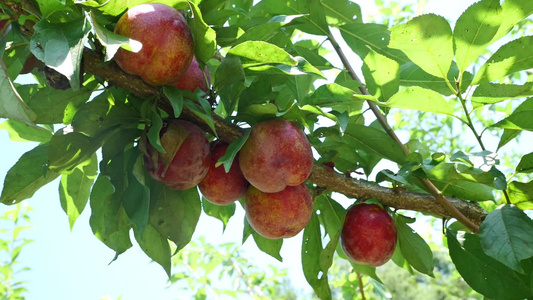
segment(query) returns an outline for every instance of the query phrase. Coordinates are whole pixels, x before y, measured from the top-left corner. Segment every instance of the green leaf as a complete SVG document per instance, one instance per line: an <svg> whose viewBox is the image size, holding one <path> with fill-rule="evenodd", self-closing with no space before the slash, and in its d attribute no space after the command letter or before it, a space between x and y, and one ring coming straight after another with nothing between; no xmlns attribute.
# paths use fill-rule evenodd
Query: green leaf
<svg viewBox="0 0 533 300"><path fill-rule="evenodd" d="M494 188L498 189L503 191L507 189L507 180L505 174L504 174L493 165L489 171L490 174L494 176L494 180L493 182Z"/></svg>
<svg viewBox="0 0 533 300"><path fill-rule="evenodd" d="M455 51L455 56L459 69L461 74L486 51L488 46L492 43L499 29L501 24L505 17L502 12L499 0L482 0L469 7L458 19L453 32Z"/></svg>
<svg viewBox="0 0 533 300"><path fill-rule="evenodd" d="M397 25L391 28L391 34L389 47L403 51L413 62L419 66L426 72L434 76L441 78L446 78L453 58L453 45L452 32L448 21L443 17L432 14L428 14L416 17L404 24Z"/></svg>
<svg viewBox="0 0 533 300"><path fill-rule="evenodd" d="M215 166L216 167L221 166L219 165L224 164L224 169L227 174L230 170L236 155L237 155L239 151L242 147L248 138L250 134L251 130L250 129L246 129L243 136L237 139L230 144L226 150L224 156L220 157Z"/></svg>
<svg viewBox="0 0 533 300"><path fill-rule="evenodd" d="M316 105L322 108L327 107L332 108L332 109L341 113L346 112L352 115L361 113L364 101L356 97L354 91L350 89L335 83L328 84L325 84L317 88L314 92L304 99L303 104Z"/></svg>
<svg viewBox="0 0 533 300"><path fill-rule="evenodd" d="M120 197L118 197L114 187L107 176L100 174L95 182L90 197L91 215L89 221L92 230L95 236L107 246L116 252L116 257L124 252L132 246L129 235L131 227L128 217L121 203Z"/></svg>
<svg viewBox="0 0 533 300"><path fill-rule="evenodd" d="M401 164L405 163L405 156L400 146L387 134L383 131L371 127L355 124L349 124L346 129L344 139L349 139L357 144L358 148L362 149L367 153L379 156Z"/></svg>
<svg viewBox="0 0 533 300"><path fill-rule="evenodd" d="M285 24L281 22L277 22L277 20L272 19L268 22L263 24L258 24L248 29L234 41L233 45L248 41L263 41L267 42L274 43L273 38L281 32L280 29Z"/></svg>
<svg viewBox="0 0 533 300"><path fill-rule="evenodd" d="M498 150L500 149L509 142L517 137L522 131L520 130L504 129L504 131L502 135L498 144Z"/></svg>
<svg viewBox="0 0 533 300"><path fill-rule="evenodd" d="M52 138L53 134L49 131L41 127L37 126L30 126L24 123L14 120L6 120L0 124L0 129L5 129L8 133L11 140L17 142L26 141L30 141L42 143L48 142Z"/></svg>
<svg viewBox="0 0 533 300"><path fill-rule="evenodd" d="M533 209L533 181L526 183L516 181L512 181L508 186L508 190L509 196L511 203L524 210L529 209Z"/></svg>
<svg viewBox="0 0 533 300"><path fill-rule="evenodd" d="M228 51L228 55L240 58L244 68L266 64L282 64L290 66L297 66L298 62L293 58L286 51L279 47L269 43L261 41L247 41L234 47Z"/></svg>
<svg viewBox="0 0 533 300"><path fill-rule="evenodd" d="M434 91L415 86L413 87L409 87L397 93L390 98L391 99L384 104L387 106L393 108L412 109L454 116L454 106L444 99L442 95Z"/></svg>
<svg viewBox="0 0 533 300"><path fill-rule="evenodd" d="M511 121L520 122L519 118L533 111L533 98L528 98L519 105L514 111L511 115L512 117L510 122L505 119L501 121L505 125L516 129L516 125ZM498 145L498 149L499 149L512 140L517 137L521 130L513 129L505 129L500 140ZM515 114L527 112L518 116ZM527 124L527 120L521 121Z"/></svg>
<svg viewBox="0 0 533 300"><path fill-rule="evenodd" d="M369 23L353 23L339 28L339 29L343 38L351 49L360 57L364 59L370 50L397 61L398 63L403 64L409 61L409 59L403 52L388 47L390 39L390 32L386 25Z"/></svg>
<svg viewBox="0 0 533 300"><path fill-rule="evenodd" d="M235 45L236 40L240 38L245 32L242 28L238 27L216 27L215 29L216 33L217 41L218 46L223 47L230 47ZM210 16L209 14L205 15L206 21L210 24L215 23L216 21L207 20ZM221 11L217 11L217 16L221 15ZM231 13L233 14L233 10Z"/></svg>
<svg viewBox="0 0 533 300"><path fill-rule="evenodd" d="M382 101L386 101L398 91L400 80L400 65L396 61L379 54L374 51L370 51L363 60L364 63L362 69L366 85L370 94Z"/></svg>
<svg viewBox="0 0 533 300"><path fill-rule="evenodd" d="M289 75L293 76L306 75L316 75L320 77L325 78L323 74L315 67L308 62L302 57L297 57L293 58L297 61L297 66L290 66L285 64L271 65L264 65L250 66L246 69L246 73L250 75ZM293 77L289 79L294 80Z"/></svg>
<svg viewBox="0 0 533 300"><path fill-rule="evenodd" d="M498 32L494 37L493 42L505 36L514 26L527 17L533 13L533 3L529 1L513 0L506 0L501 4L502 10L502 20Z"/></svg>
<svg viewBox="0 0 533 300"><path fill-rule="evenodd" d="M237 57L226 57L216 71L215 81L214 86L218 88L231 85L237 83L244 83L245 79L245 75L240 59Z"/></svg>
<svg viewBox="0 0 533 300"><path fill-rule="evenodd" d="M152 225L148 224L146 228L142 234L135 230L134 229L135 237L141 248L151 259L161 265L167 274L170 279L171 265L171 251L170 246L166 237L161 236L160 234Z"/></svg>
<svg viewBox="0 0 533 300"><path fill-rule="evenodd" d="M48 166L49 170L54 170L58 172L71 169L90 158L102 145L107 137L118 129L116 127L110 130L103 132L92 138L80 133L74 132L65 133L63 129L56 132L50 141L50 150L48 154Z"/></svg>
<svg viewBox="0 0 533 300"><path fill-rule="evenodd" d="M362 23L362 18L361 9L359 5L354 2L347 0L322 0L322 6L325 10L327 23L331 26L336 27L342 26L347 24L356 23Z"/></svg>
<svg viewBox="0 0 533 300"><path fill-rule="evenodd" d="M523 299L531 297L532 292L529 286L530 277L522 275L511 270L501 263L486 255L482 249L479 237L473 234L466 233L463 235L459 235L449 228L446 233L450 255L458 271L469 286L486 297L493 299L500 299L504 300L509 299Z"/></svg>
<svg viewBox="0 0 533 300"><path fill-rule="evenodd" d="M159 232L161 236L169 239L177 246L176 251L179 251L189 243L195 230L202 210L200 198L196 187L183 191L171 189L158 182L154 182L151 187L151 191L150 198L151 202L150 209L150 224Z"/></svg>
<svg viewBox="0 0 533 300"><path fill-rule="evenodd" d="M315 206L320 223L324 226L326 232L330 237L334 237L341 229L344 222L346 211L340 204L330 197L324 194L322 194L315 198L314 206Z"/></svg>
<svg viewBox="0 0 533 300"><path fill-rule="evenodd" d="M129 51L134 52L138 52L142 49L142 44L138 41L132 39L125 36L119 35L109 30L105 27L99 24L93 12L90 12L90 18L91 24L94 29L96 35L101 44L106 47L105 57L104 61L108 61L112 59L116 53L121 47Z"/></svg>
<svg viewBox="0 0 533 300"><path fill-rule="evenodd" d="M310 40L304 40L294 43L293 47L297 54L305 58L305 60L320 70L328 70L333 68L332 64L322 56L320 54L321 50L321 46L316 44L316 41Z"/></svg>
<svg viewBox="0 0 533 300"><path fill-rule="evenodd" d="M100 130L105 119L107 115L110 110L110 103L108 100L108 93L104 92L99 95L95 97L92 101L81 104L77 110L71 122L72 126L76 132L82 133L89 136L93 136Z"/></svg>
<svg viewBox="0 0 533 300"><path fill-rule="evenodd" d="M31 40L30 45L31 50L34 55L48 66L54 69L68 78L71 86L74 90L78 90L81 84L80 79L80 67L83 50L87 41L91 27L86 18L82 18L66 23L49 23L45 18L34 25L35 32Z"/></svg>
<svg viewBox="0 0 533 300"><path fill-rule="evenodd" d="M84 1L79 1L75 3L88 7L97 9L103 13L107 15L114 16L118 16L128 8L127 2L131 2L124 0L88 0Z"/></svg>
<svg viewBox="0 0 533 300"><path fill-rule="evenodd" d="M158 152L162 153L166 153L166 152L161 143L160 134L161 130L163 126L163 122L160 115L154 110L151 110L151 125L148 131L148 132L147 136L150 143Z"/></svg>
<svg viewBox="0 0 533 300"><path fill-rule="evenodd" d="M193 15L193 18L190 25L190 28L193 36L195 48L195 54L196 58L201 65L206 64L209 59L213 56L215 52L217 47L216 42L216 32L210 27L206 24L202 17L202 14L198 6L194 2L189 1L189 5Z"/></svg>
<svg viewBox="0 0 533 300"><path fill-rule="evenodd" d="M127 0L127 8L131 8L138 5L146 3L162 3L180 10L189 8L187 4L188 4L189 1L185 0ZM118 2L119 3L121 3L123 7L124 5L123 0L113 0ZM104 3L108 3L108 0L105 0ZM98 0L101 1L103 0ZM196 2L198 1L193 1Z"/></svg>
<svg viewBox="0 0 533 300"><path fill-rule="evenodd" d="M325 21L323 9L320 5L320 3L306 0L287 1L279 0L263 0L254 6L254 10L262 13L267 12L274 16L279 15L298 16L289 24L294 26L298 29L304 32L317 35L327 35L327 25ZM322 12L318 11L321 14L317 14L317 10L319 10L322 9Z"/></svg>
<svg viewBox="0 0 533 300"><path fill-rule="evenodd" d="M183 95L181 91L177 88L173 86L164 86L163 88L163 92L166 97L167 97L171 104L174 112L174 118L178 118L181 114L183 107Z"/></svg>
<svg viewBox="0 0 533 300"><path fill-rule="evenodd" d="M417 65L411 62L404 64L400 66L400 85L405 86L418 86L423 88L432 90L444 96L450 96L455 94L456 92L450 87L449 82L455 82L459 76L459 72L456 64L453 61L447 76L447 80L428 74ZM467 86L471 83L473 76L471 73L465 72L462 77L461 86Z"/></svg>
<svg viewBox="0 0 533 300"><path fill-rule="evenodd" d="M516 72L533 68L533 41L533 36L524 36L508 43L499 48L487 61L479 70L476 74L472 83L473 85L482 82L499 80L504 78L507 76Z"/></svg>
<svg viewBox="0 0 533 300"><path fill-rule="evenodd" d="M228 205L217 205L212 203L208 201L204 198L202 198L202 204L203 210L206 214L219 220L223 223L223 232L225 231L227 224L229 220L235 213L236 207L235 202Z"/></svg>
<svg viewBox="0 0 533 300"><path fill-rule="evenodd" d="M246 218L244 218L243 244L249 236L252 235L255 242L259 249L263 252L271 256L281 262L283 260L280 254L280 251L283 243L283 239L269 239L264 237L259 234L251 227Z"/></svg>
<svg viewBox="0 0 533 300"><path fill-rule="evenodd" d="M140 151L135 151L138 149L133 149L126 154L125 158L125 179L127 183L122 195L122 204L129 218L134 230L140 235L143 235L145 230L148 225L151 199L150 193L150 189L147 185L145 177L146 173L143 162L143 157Z"/></svg>
<svg viewBox="0 0 533 300"><path fill-rule="evenodd" d="M0 197L1 202L8 205L15 204L25 199L29 198L39 189L59 176L59 174L55 172L46 170L46 166L48 154L48 144L42 144L23 154L11 169L7 173L4 182L2 193Z"/></svg>
<svg viewBox="0 0 533 300"><path fill-rule="evenodd" d="M46 169L49 148L49 144L42 144L23 154L15 164L7 173L4 181L2 193L0 197L0 201L5 204L9 205L18 203L33 196L36 191L59 176L59 174L51 170Z"/></svg>
<svg viewBox="0 0 533 300"><path fill-rule="evenodd" d="M67 8L65 2L59 2L47 0L40 0L36 2L39 6L40 12L41 12L43 17L45 18L49 18L52 14L59 12L57 11L62 11L67 10Z"/></svg>
<svg viewBox="0 0 533 300"><path fill-rule="evenodd" d="M395 249L395 250L391 259L397 266L406 270L412 275L414 275L414 273L413 269L409 263L407 261L403 255L401 250L399 246L398 245Z"/></svg>
<svg viewBox="0 0 533 300"><path fill-rule="evenodd" d="M37 65L39 61L35 58L30 56L31 52L28 46L29 41L29 37L22 33L20 27L16 26L11 26L9 32L4 32L3 36L4 38L2 42L0 38L0 57L6 69L6 76L14 80L16 79L26 63L28 59ZM7 46L3 41L7 42L8 40L10 46ZM24 17L21 14L21 19ZM5 24L3 29L6 29Z"/></svg>
<svg viewBox="0 0 533 300"><path fill-rule="evenodd" d="M61 206L67 215L69 220L70 227L71 231L76 220L82 212L86 205L90 195L91 188L97 175L98 164L96 154L94 154L89 160L79 165L70 172L62 175L59 186L59 193Z"/></svg>
<svg viewBox="0 0 533 300"><path fill-rule="evenodd" d="M46 87L35 91L33 86L23 86L18 90L28 92L30 96L28 98L27 103L30 108L35 112L36 116L35 123L42 124L50 124L59 123L70 124L79 107L88 100L93 92L95 85L89 84L76 91L72 89L64 90L56 90L50 87Z"/></svg>
<svg viewBox="0 0 533 300"><path fill-rule="evenodd" d="M465 200L478 201L494 200L493 189L492 187L494 183L494 175L471 167L460 168L454 164L448 163L441 163L431 169L426 171L427 176L444 195L457 197Z"/></svg>
<svg viewBox="0 0 533 300"><path fill-rule="evenodd" d="M523 156L520 161L516 167L516 172L519 173L532 173L533 171L533 152Z"/></svg>
<svg viewBox="0 0 533 300"><path fill-rule="evenodd" d="M307 15L307 17L312 24L318 28L316 29L322 33L322 35L323 35L328 33L329 31L328 25L326 21L326 14L325 9L322 5L322 1L320 0L308 0L309 8L309 15Z"/></svg>
<svg viewBox="0 0 533 300"><path fill-rule="evenodd" d="M207 112L205 110L201 111L198 105L187 99L186 98L184 103L186 107L190 110L197 116L206 123L216 136L216 134L217 136L215 123L211 115L211 111Z"/></svg>
<svg viewBox="0 0 533 300"><path fill-rule="evenodd" d="M506 84L502 84L486 82L482 82L476 89L473 94L472 98L472 102L474 107L478 107L483 105L492 104L504 101L510 99L522 98L528 96L533 96L533 82L527 82L523 85Z"/></svg>
<svg viewBox="0 0 533 300"><path fill-rule="evenodd" d="M434 276L433 271L434 266L433 259L433 254L428 244L407 224L412 222L409 218L396 214L394 219L398 232L398 246L400 247L402 255L413 268L420 272L428 275L432 277Z"/></svg>
<svg viewBox="0 0 533 300"><path fill-rule="evenodd" d="M531 117L532 111L521 111L517 112L515 111L508 117L492 125L493 127L497 127L507 129L518 130L522 130L533 131L533 120Z"/></svg>
<svg viewBox="0 0 533 300"><path fill-rule="evenodd" d="M36 117L35 113L30 109L17 92L7 73L6 67L1 59L0 62L0 93L2 96L0 99L0 118L5 118L18 121L30 126L34 126L34 121Z"/></svg>
<svg viewBox="0 0 533 300"><path fill-rule="evenodd" d="M323 268L321 261L321 256L323 251L322 240L320 232L320 224L315 211L313 214L310 221L304 230L303 234L302 247L301 251L303 272L306 279L320 299L331 299L331 291L328 282L327 269L330 267Z"/></svg>
<svg viewBox="0 0 533 300"><path fill-rule="evenodd" d="M533 234L533 221L521 210L515 206L509 205L505 205L488 214L480 227L479 234L481 245L485 254L499 261L515 271L525 273L520 264L522 260L533 257Z"/></svg>

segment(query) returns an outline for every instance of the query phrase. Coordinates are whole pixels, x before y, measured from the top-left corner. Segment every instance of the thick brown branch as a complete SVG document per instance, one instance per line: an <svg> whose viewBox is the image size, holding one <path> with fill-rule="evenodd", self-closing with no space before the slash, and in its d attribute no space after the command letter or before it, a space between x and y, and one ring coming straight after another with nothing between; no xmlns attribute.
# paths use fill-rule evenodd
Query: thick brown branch
<svg viewBox="0 0 533 300"><path fill-rule="evenodd" d="M412 210L444 218L452 218L453 216L430 194L413 193L380 186L376 184L351 178L333 171L329 167L320 165L315 165L311 174L309 180L319 186L331 191L339 192L351 198L367 199L372 198L380 201L384 205L400 209ZM480 225L487 213L476 203L468 202L455 198L448 198L449 202L457 209L476 224Z"/></svg>
<svg viewBox="0 0 533 300"><path fill-rule="evenodd" d="M373 198L388 206L403 209L417 211L445 218L452 218L451 214L438 202L431 195L405 192L399 192L393 189L357 180L335 172L330 168L319 165L315 165L309 179L318 186L333 191L341 193L351 198ZM125 89L142 98L157 100L160 107L168 112L173 111L167 99L161 94L161 88L148 85L138 77L126 74L113 62L104 63L100 55L89 49L85 49L83 59L85 71L100 77L114 85ZM451 205L476 224L480 224L487 213L475 203L467 202L453 198L448 198ZM214 114L213 116L219 138L227 142L231 142L243 135L243 131L240 127L228 123ZM184 108L181 117L197 124L205 130L211 132L208 126L188 109Z"/></svg>

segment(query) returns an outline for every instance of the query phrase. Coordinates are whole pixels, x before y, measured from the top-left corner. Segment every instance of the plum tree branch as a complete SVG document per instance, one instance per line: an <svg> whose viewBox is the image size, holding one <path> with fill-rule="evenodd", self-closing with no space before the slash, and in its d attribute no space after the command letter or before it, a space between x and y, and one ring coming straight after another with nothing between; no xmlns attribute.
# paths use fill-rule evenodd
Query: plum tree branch
<svg viewBox="0 0 533 300"><path fill-rule="evenodd" d="M419 178L420 181L431 195L456 219L474 232L479 231L479 225L474 223L468 218L452 204L430 180L423 178ZM385 117L381 112L376 104L371 101L367 101L367 103L377 119L389 136L399 145L400 145L403 151L406 156L410 154L409 149L401 142L396 134L389 125ZM356 81L363 84L361 80L357 75L338 43L331 33L329 31L328 38L329 40L342 62L344 66L348 71L351 77ZM369 95L368 89L362 84L359 88L363 95Z"/></svg>
<svg viewBox="0 0 533 300"><path fill-rule="evenodd" d="M315 165L309 179L318 186L333 191L341 193L349 197L360 198L373 198L385 205L401 209L413 210L445 218L454 217L476 233L487 213L475 203L463 201L459 199L445 198L435 186L428 180L421 179L432 195L403 192L397 192L393 189L387 188L353 179L337 173L323 166ZM172 107L169 101L162 95L161 88L149 85L136 76L126 74L113 62L105 62L101 54L87 48L83 51L83 59L82 63L85 71L104 79L111 84L125 89L142 98L155 100L162 109L168 112L172 112ZM229 143L244 135L244 130L236 125L229 124L215 114L213 117L217 134L220 139ZM370 107L385 130L402 148L404 152L408 154L408 149L400 141L377 106L373 103L369 102ZM357 81L362 82L357 76L337 42L330 33L328 37L353 79ZM208 125L191 111L184 107L180 117L195 123L205 130L212 133ZM20 2L0 0L12 10L12 19L18 19L24 12L24 6L29 4L25 2ZM33 33L33 28L25 23L23 32L30 37ZM361 86L361 92L368 95L367 87Z"/></svg>
<svg viewBox="0 0 533 300"><path fill-rule="evenodd" d="M384 205L397 208L416 211L444 218L456 217L432 196L428 194L405 192L354 179L338 173L327 167L320 165L315 165L308 181L328 190L341 193L352 198L373 198L379 201ZM169 102L161 92L161 88L149 85L136 76L126 74L113 62L104 62L101 55L89 49L85 49L83 55L83 65L85 71L104 79L111 84L122 88L141 98L152 99L157 102L160 108L168 112L172 112L172 108ZM467 202L454 198L449 198L448 202L463 215L475 224L481 224L487 213L475 203ZM230 143L243 135L244 130L238 126L228 123L220 117L213 115L218 136L221 140ZM208 125L184 106L180 117L195 123L205 130L212 133Z"/></svg>

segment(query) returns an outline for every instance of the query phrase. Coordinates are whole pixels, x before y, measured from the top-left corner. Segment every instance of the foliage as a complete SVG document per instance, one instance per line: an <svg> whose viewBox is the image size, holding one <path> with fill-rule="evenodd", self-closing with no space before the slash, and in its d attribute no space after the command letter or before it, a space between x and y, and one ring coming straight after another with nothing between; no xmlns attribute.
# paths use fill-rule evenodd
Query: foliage
<svg viewBox="0 0 533 300"><path fill-rule="evenodd" d="M303 126L317 155L316 165L334 166L333 171L316 168L307 184L315 193L314 215L303 233L302 266L307 280L319 298L332 298L328 272L336 255L345 258L337 244L345 212L335 191L350 196L357 187L350 174L360 174L359 179L391 188L375 193L374 200L399 208L459 220L462 224L447 222L446 233L451 259L468 285L488 298L517 299L532 297L531 219L523 210L533 208L532 154L523 148L512 168L504 167L506 146L515 145L523 133L533 131L531 75L533 38L516 29L516 24L528 25L527 17L533 13L533 2L517 0L482 0L473 4L453 23L433 13L407 17L410 7L394 18L373 18L377 21L364 23L361 7L348 0L260 0L232 0L164 1L185 12L195 41L195 53L202 68L207 65L214 83L208 94L147 86L140 79L122 73L110 60L119 46L136 50L138 43L111 33L118 18L128 7L147 1L52 1L22 2L1 0L2 18L9 19L12 28L0 41L0 117L8 119L1 126L15 140L31 140L39 145L24 154L7 173L0 199L7 206L31 197L38 189L60 176L60 201L72 226L88 202L92 212L90 224L95 236L119 255L131 247L130 231L143 251L164 268L170 278L179 279L171 273L171 254L177 250L182 263L202 263L190 252L181 250L190 242L202 211L226 223L233 215L235 206L217 209L203 204L196 188L176 192L154 181L145 171L139 142L143 133L156 148L161 145L158 136L164 118L170 116L192 120L215 137L232 143L232 152L219 162L229 165L242 144L243 129L273 117L287 119ZM435 277L434 256L426 241L408 225L414 220L394 210L394 217L400 232L394 264ZM260 250L278 259L283 240L267 240L245 225L244 240L251 235ZM31 52L42 64L31 71L36 83L14 84ZM342 40L362 64L361 72L356 72L337 40ZM380 281L373 267L352 266L368 280ZM416 201L401 204L390 200L391 192L409 195ZM419 197L429 193L437 199L442 209L426 209L435 200ZM474 216L468 214L479 204L488 211ZM451 199L459 199L463 208L454 211ZM334 185L341 179L346 185ZM268 286L261 292L271 293Z"/></svg>
<svg viewBox="0 0 533 300"><path fill-rule="evenodd" d="M293 285L295 280L289 276L286 268L273 265L263 266L250 265L251 256L237 245L229 243L214 246L201 237L192 241L172 259L174 275L170 279L172 284L171 289L180 291L180 297L192 297L197 292L197 298L211 298L216 297L262 299L317 299L316 295L312 296L308 290L297 290ZM392 262L385 265L376 272L382 282L357 272L349 262L339 257L335 259L331 268L328 272L330 276L330 285L333 299L361 299L360 283L363 287L363 294L370 299L482 299L481 295L474 292L459 275L446 251L440 243L430 243L433 250L435 264L434 277L425 276L417 271L412 274L407 270L399 268Z"/></svg>
<svg viewBox="0 0 533 300"><path fill-rule="evenodd" d="M236 244L228 243L215 246L206 242L202 237L189 243L186 248L179 252L172 258L174 273L170 279L171 283L178 287L183 286L190 291L194 291L194 299L209 299L221 295L225 295L231 298L239 298L246 295L252 299L271 299L275 298L286 299L296 299L296 293L290 284L286 269L279 269L271 265L265 270L265 266L257 266L249 263L250 259Z"/></svg>
<svg viewBox="0 0 533 300"><path fill-rule="evenodd" d="M12 207L12 209L6 210L0 218L0 223L3 229L0 232L0 299L5 300L17 300L24 299L24 295L26 290L24 281L20 281L19 277L21 273L29 270L29 267L19 267L19 256L24 247L32 241L20 236L20 233L32 227L28 225L30 221L29 216L31 208L23 204L19 204Z"/></svg>

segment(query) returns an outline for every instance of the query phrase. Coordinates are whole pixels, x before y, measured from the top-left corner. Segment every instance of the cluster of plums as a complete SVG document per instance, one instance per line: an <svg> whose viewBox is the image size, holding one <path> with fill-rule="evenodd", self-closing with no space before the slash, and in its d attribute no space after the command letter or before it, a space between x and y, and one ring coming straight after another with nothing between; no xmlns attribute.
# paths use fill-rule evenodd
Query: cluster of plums
<svg viewBox="0 0 533 300"><path fill-rule="evenodd" d="M227 205L243 198L247 221L261 235L270 239L293 237L309 223L313 210L313 199L305 183L313 168L313 156L310 144L302 130L291 122L284 120L264 121L253 126L249 137L235 158L228 173L221 164L217 168L217 162L226 152L229 145L221 141L209 142L204 132L194 124L183 120L168 120L159 137L165 153L159 153L150 143L145 146L145 166L152 177L173 189L182 190L197 186L206 200L218 205ZM207 92L209 76L208 72L202 72L194 56L193 38L186 20L181 12L167 5L156 3L149 3L132 7L120 18L115 28L115 32L141 42L144 47L136 53L121 49L116 54L115 61L125 72L139 76L147 83L158 86L173 85L180 89L193 91L199 88ZM358 204L348 209L341 235L341 245L348 257L356 262L373 266L382 265L391 258L396 246L397 232L393 220L386 210L375 204Z"/></svg>
<svg viewBox="0 0 533 300"><path fill-rule="evenodd" d="M218 205L227 205L243 198L247 218L251 226L264 237L272 239L292 237L302 230L308 223L312 214L312 197L305 183L313 167L313 158L310 145L303 131L291 122L284 120L272 120L259 123L252 127L249 137L234 159L230 169L226 172L223 165L216 166L220 158L225 155L228 144L217 140L210 143L202 130L194 124L183 120L168 120L161 133L161 144L167 153L160 153L150 144L146 145L145 166L152 177L173 189L182 190L197 186L206 200Z"/></svg>

